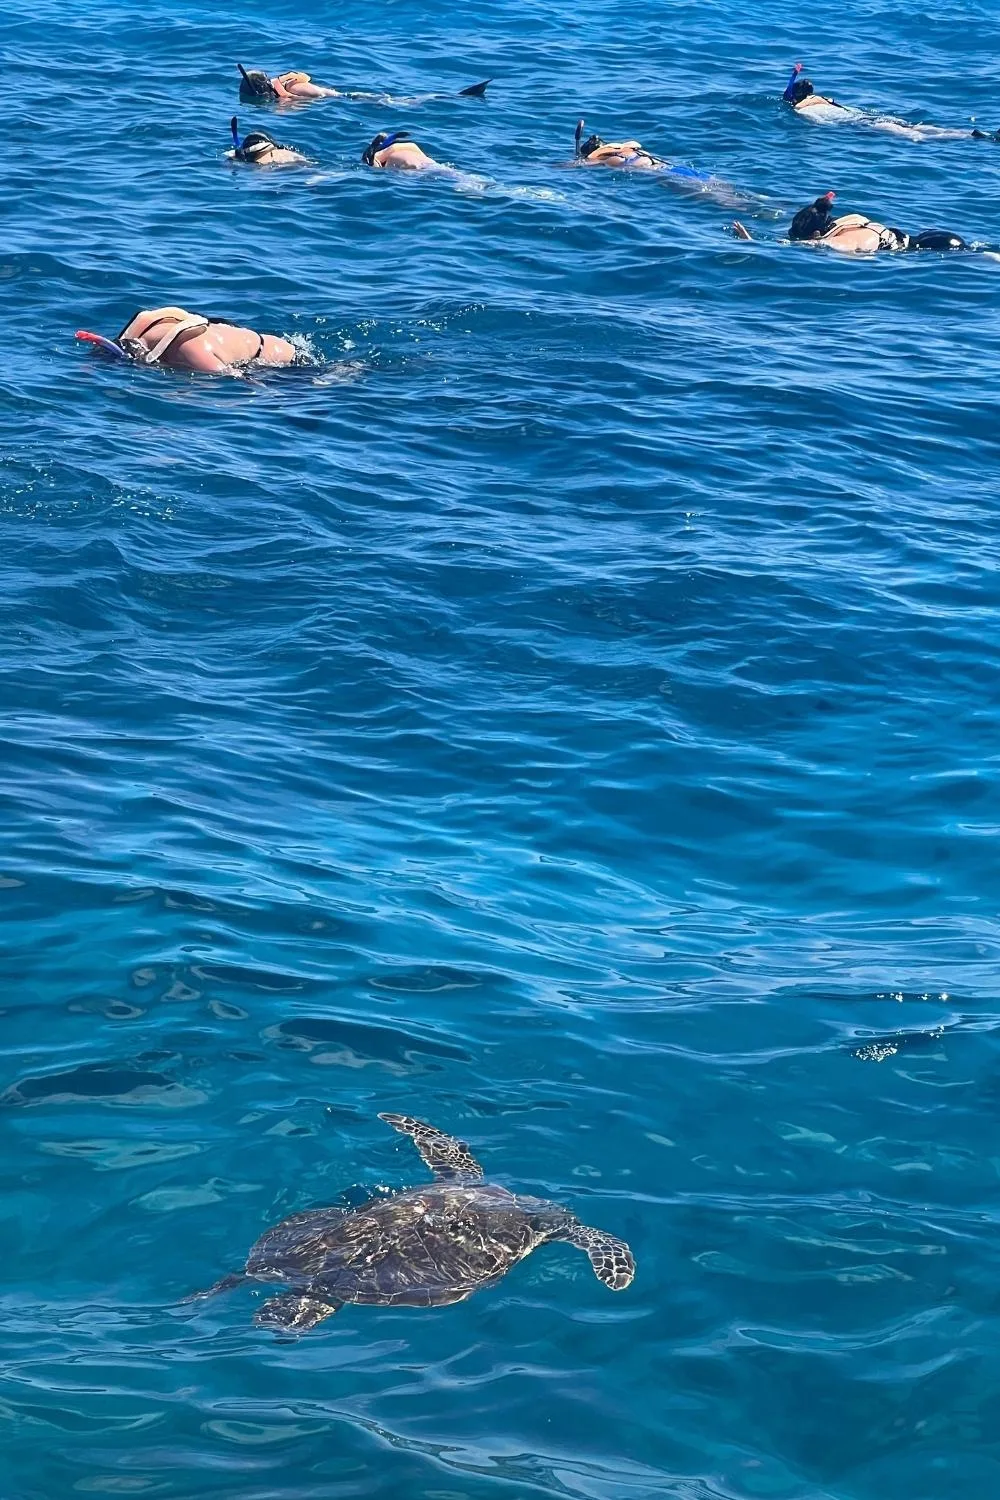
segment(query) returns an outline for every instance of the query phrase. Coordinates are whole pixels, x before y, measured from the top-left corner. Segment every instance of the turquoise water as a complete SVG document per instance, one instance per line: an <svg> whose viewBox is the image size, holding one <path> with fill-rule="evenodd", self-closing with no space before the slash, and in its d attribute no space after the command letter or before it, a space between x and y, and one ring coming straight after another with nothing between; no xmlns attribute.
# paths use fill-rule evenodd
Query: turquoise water
<svg viewBox="0 0 1000 1500"><path fill-rule="evenodd" d="M2 875L0 1489L5 1500L139 1493L188 1500L485 1500L539 1495L597 1500L968 1500L997 1494L1000 1318L997 1295L998 899L997 264L982 256L842 262L780 243L785 211L832 187L842 208L996 241L999 147L922 145L789 119L777 102L794 59L838 98L944 124L995 125L995 6L740 6L384 5L37 4L30 17L2 0L6 116L2 408ZM496 1181L556 1199L633 1244L639 1274L621 1296L600 1287L579 1251L548 1246L470 1302L429 1311L351 1307L294 1344L254 1328L251 1290L188 1306L179 1299L238 1265L254 1237L288 1211L422 1179L416 1154L375 1115L409 1111L468 1138ZM111 366L72 340L78 326L114 333L137 308L168 301L300 337L319 363L280 375L217 381ZM610 140L624 135L763 197L749 247L729 238L724 208L636 176L564 171L578 116ZM444 92L496 74L488 101L336 102L274 116L237 106L235 61L399 96ZM224 160L235 108L316 158L303 173L251 175ZM357 164L375 130L402 126L465 177L404 180Z"/></svg>

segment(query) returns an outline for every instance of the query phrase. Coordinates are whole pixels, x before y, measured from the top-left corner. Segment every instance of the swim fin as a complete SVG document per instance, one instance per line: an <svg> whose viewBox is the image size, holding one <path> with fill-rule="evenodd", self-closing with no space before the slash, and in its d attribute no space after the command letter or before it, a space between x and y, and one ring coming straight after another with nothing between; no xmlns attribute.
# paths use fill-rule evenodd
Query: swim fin
<svg viewBox="0 0 1000 1500"><path fill-rule="evenodd" d="M493 79L488 79L481 82L465 88L459 91L459 97L475 97L484 98L486 94L486 89Z"/></svg>

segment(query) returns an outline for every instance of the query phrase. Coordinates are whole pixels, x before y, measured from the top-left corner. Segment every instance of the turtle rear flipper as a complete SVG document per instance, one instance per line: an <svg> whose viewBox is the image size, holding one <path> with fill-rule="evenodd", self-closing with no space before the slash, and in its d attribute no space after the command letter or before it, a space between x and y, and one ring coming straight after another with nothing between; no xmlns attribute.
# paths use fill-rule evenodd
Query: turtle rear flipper
<svg viewBox="0 0 1000 1500"><path fill-rule="evenodd" d="M298 1334L309 1330L325 1318L336 1313L342 1304L306 1294L288 1292L276 1296L263 1303L254 1317L254 1323L259 1326L290 1334Z"/></svg>
<svg viewBox="0 0 1000 1500"><path fill-rule="evenodd" d="M394 1113L381 1113L378 1117L400 1132L410 1136L423 1160L438 1181L480 1182L483 1178L483 1169L472 1155L466 1143L445 1134L427 1123Z"/></svg>
<svg viewBox="0 0 1000 1500"><path fill-rule="evenodd" d="M178 1305L190 1304L233 1289L243 1284L246 1278L245 1272L240 1272L227 1274L208 1288L194 1292L180 1299Z"/></svg>
<svg viewBox="0 0 1000 1500"><path fill-rule="evenodd" d="M635 1272L635 1261L629 1246L624 1242L600 1230L583 1225L576 1225L553 1237L583 1249L587 1254L595 1274L610 1290L619 1291L626 1289L632 1282Z"/></svg>

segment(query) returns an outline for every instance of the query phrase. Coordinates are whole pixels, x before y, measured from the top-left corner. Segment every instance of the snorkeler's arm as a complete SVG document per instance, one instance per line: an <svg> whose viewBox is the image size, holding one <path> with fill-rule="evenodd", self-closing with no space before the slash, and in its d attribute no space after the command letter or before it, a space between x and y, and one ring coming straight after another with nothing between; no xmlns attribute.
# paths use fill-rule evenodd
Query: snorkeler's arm
<svg viewBox="0 0 1000 1500"><path fill-rule="evenodd" d="M335 97L342 97L341 92L333 88L312 83L311 81L297 86L291 97L307 99L315 99Z"/></svg>
<svg viewBox="0 0 1000 1500"><path fill-rule="evenodd" d="M782 97L783 101L788 102L792 102L792 92L804 65L798 61L794 66Z"/></svg>

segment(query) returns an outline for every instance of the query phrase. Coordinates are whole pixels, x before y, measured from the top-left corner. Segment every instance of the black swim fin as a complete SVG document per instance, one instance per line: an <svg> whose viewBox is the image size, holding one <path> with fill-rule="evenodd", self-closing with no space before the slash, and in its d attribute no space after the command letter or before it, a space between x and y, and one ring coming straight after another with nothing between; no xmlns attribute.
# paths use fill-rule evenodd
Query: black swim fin
<svg viewBox="0 0 1000 1500"><path fill-rule="evenodd" d="M486 89L493 79L487 79L483 81L465 88L459 91L459 97L475 97L484 98L486 94Z"/></svg>
<svg viewBox="0 0 1000 1500"><path fill-rule="evenodd" d="M938 229L923 230L915 236L911 236L907 248L913 251L940 251L969 250L969 245L959 236L951 232Z"/></svg>

